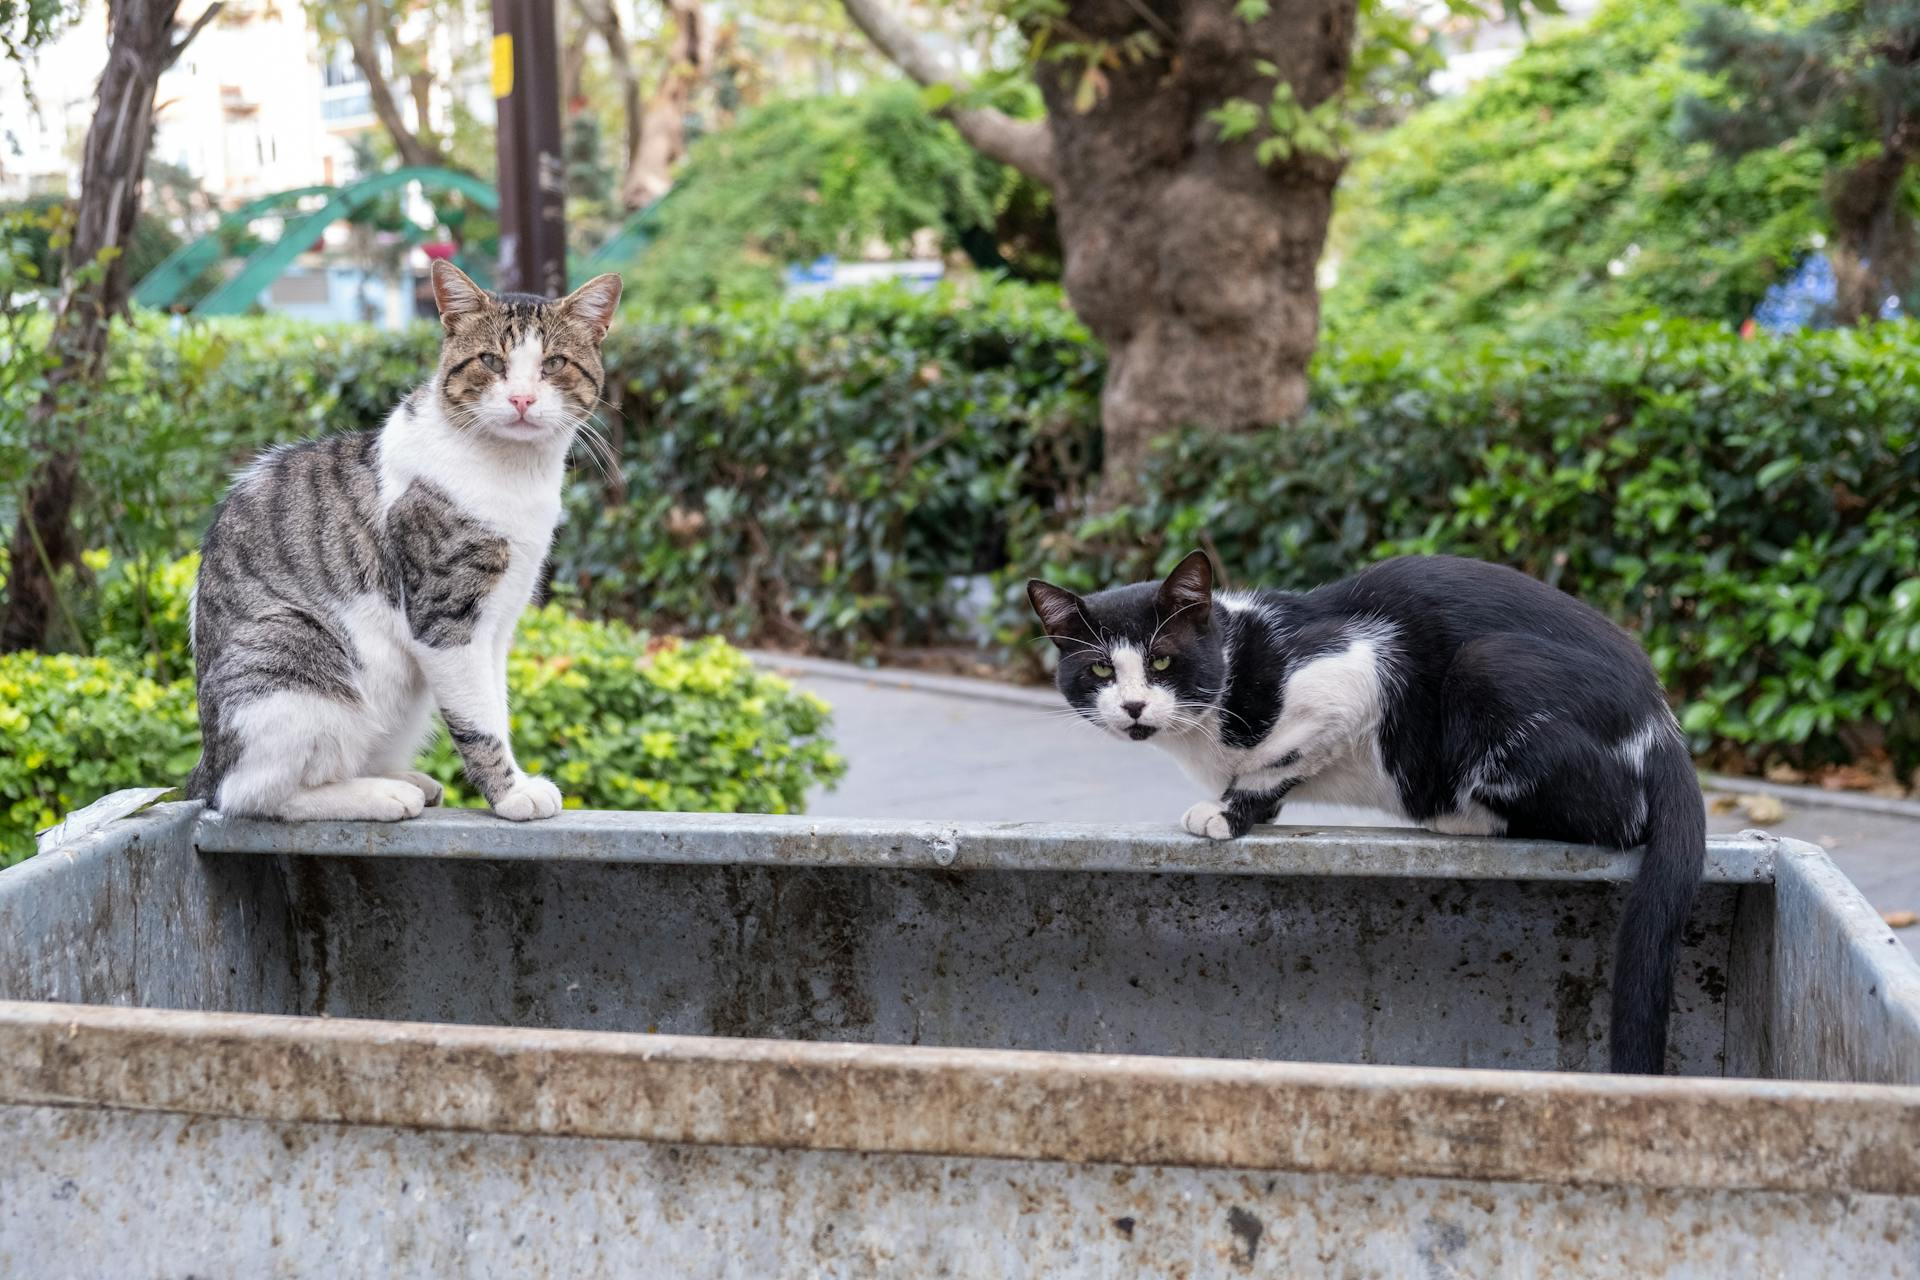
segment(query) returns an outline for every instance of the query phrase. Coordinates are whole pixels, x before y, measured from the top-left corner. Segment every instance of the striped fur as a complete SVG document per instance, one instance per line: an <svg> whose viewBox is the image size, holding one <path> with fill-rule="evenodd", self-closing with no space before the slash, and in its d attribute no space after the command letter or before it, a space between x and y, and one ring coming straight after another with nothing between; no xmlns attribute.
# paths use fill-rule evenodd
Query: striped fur
<svg viewBox="0 0 1920 1280"><path fill-rule="evenodd" d="M187 788L223 812L280 818L401 819L440 799L439 785L410 768L437 708L450 728L473 785L502 816L520 820L551 816L562 806L557 788L519 769L509 744L505 667L515 622L530 597L557 521L566 454L599 395L601 343L620 293L618 277L601 276L562 301L486 294L448 263L435 263L434 284L446 333L436 377L401 401L380 431L329 438L270 451L237 479L204 540L192 622L204 752Z"/></svg>

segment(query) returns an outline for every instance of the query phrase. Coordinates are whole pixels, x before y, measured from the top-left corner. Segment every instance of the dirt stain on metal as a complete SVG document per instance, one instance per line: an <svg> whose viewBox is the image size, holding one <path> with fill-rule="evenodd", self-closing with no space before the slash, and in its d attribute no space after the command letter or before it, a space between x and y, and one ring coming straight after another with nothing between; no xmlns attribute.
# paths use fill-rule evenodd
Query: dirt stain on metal
<svg viewBox="0 0 1920 1280"><path fill-rule="evenodd" d="M1243 1208L1234 1205L1228 1211L1228 1227L1238 1241L1235 1253L1235 1261L1242 1266L1250 1266L1256 1257L1264 1229L1262 1221Z"/></svg>

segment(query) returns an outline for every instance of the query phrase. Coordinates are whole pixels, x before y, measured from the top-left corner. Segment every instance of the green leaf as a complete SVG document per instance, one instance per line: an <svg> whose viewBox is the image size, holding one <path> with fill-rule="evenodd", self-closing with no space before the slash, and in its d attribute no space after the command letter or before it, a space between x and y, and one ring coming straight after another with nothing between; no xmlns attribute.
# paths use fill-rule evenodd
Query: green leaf
<svg viewBox="0 0 1920 1280"><path fill-rule="evenodd" d="M1250 134L1261 123L1259 110L1253 103L1241 98L1231 98L1207 113L1207 119L1218 127L1220 139L1224 142L1232 142Z"/></svg>

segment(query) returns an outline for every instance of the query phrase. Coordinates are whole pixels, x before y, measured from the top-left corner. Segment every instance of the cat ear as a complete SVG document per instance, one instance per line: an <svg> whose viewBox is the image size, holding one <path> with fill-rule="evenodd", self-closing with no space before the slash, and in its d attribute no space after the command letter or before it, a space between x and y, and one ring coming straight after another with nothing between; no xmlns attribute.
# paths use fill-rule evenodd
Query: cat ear
<svg viewBox="0 0 1920 1280"><path fill-rule="evenodd" d="M1170 619L1177 616L1181 622L1203 630L1209 625L1212 605L1213 572L1211 562L1204 551L1194 550L1178 564L1161 585L1158 596L1160 614Z"/></svg>
<svg viewBox="0 0 1920 1280"><path fill-rule="evenodd" d="M430 268L431 284L443 325L450 332L459 321L485 309L490 305L489 297L474 281L447 259L435 259Z"/></svg>
<svg viewBox="0 0 1920 1280"><path fill-rule="evenodd" d="M564 299L560 305L563 309L589 322L595 329L599 338L604 338L611 325L622 291L622 280L617 274L605 273L592 279Z"/></svg>
<svg viewBox="0 0 1920 1280"><path fill-rule="evenodd" d="M1033 579L1028 582L1027 592L1030 603L1048 636L1064 653L1070 645L1093 643L1094 638L1079 597L1072 592L1038 579Z"/></svg>

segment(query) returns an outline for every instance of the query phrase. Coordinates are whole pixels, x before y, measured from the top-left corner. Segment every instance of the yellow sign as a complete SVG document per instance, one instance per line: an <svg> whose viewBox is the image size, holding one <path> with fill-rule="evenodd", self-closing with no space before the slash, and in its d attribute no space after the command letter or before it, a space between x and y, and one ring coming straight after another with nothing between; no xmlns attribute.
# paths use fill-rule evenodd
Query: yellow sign
<svg viewBox="0 0 1920 1280"><path fill-rule="evenodd" d="M511 95L514 82L513 53L513 39L510 33L498 33L492 39L492 91L496 99L503 99Z"/></svg>

